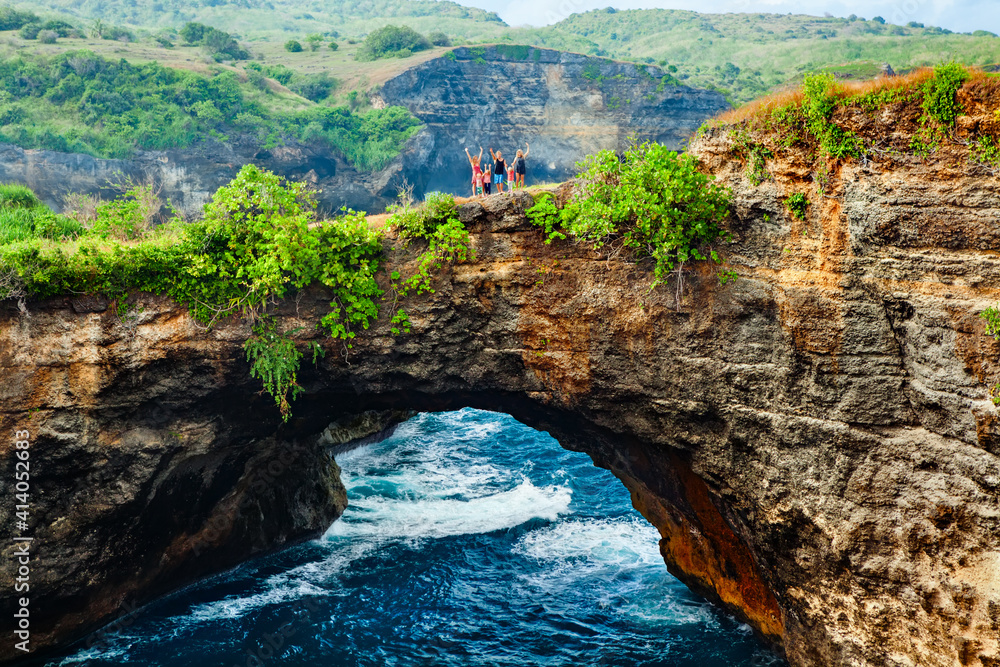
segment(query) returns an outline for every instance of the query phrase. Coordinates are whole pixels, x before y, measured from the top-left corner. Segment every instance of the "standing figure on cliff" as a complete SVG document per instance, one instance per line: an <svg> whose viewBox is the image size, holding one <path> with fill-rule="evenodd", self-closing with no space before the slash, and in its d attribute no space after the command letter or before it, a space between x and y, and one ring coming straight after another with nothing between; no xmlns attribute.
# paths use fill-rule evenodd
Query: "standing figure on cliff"
<svg viewBox="0 0 1000 667"><path fill-rule="evenodd" d="M473 196L477 195L477 176L482 177L481 161L483 150L481 146L480 149L479 154L475 157L471 155L468 148L464 148L472 169L472 180ZM481 179L479 184L481 187Z"/></svg>
<svg viewBox="0 0 1000 667"><path fill-rule="evenodd" d="M506 171L506 163L502 156L502 152L500 151L494 152L492 148L490 148L490 154L494 161L493 170L493 181L497 186L497 191L501 194L504 192L503 185L504 176Z"/></svg>
<svg viewBox="0 0 1000 667"><path fill-rule="evenodd" d="M492 180L491 169L488 163L484 168L483 179L483 189L485 197L491 195L491 186Z"/></svg>
<svg viewBox="0 0 1000 667"><path fill-rule="evenodd" d="M481 170L474 173L473 178L473 197L482 197L483 193L484 175Z"/></svg>
<svg viewBox="0 0 1000 667"><path fill-rule="evenodd" d="M526 148L524 152L517 150L516 157L514 161L514 165L516 174L516 183L519 188L524 188L525 170L525 161L529 154L530 150L530 145L526 142Z"/></svg>
<svg viewBox="0 0 1000 667"><path fill-rule="evenodd" d="M514 163L513 161L507 164L507 181L510 193L511 191L512 193L515 187L516 175L515 170Z"/></svg>

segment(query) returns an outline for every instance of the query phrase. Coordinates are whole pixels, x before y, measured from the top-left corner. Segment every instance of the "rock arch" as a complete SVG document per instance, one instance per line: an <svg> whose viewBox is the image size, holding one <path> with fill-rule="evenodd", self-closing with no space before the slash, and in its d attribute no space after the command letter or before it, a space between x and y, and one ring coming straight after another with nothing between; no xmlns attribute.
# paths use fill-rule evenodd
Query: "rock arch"
<svg viewBox="0 0 1000 667"><path fill-rule="evenodd" d="M989 403L978 378L968 368L991 344L965 310L951 308L931 281L911 283L911 297L889 290L876 262L853 256L845 244L824 248L817 267L785 266L788 229L753 223L754 212L779 203L738 199L738 282L721 286L709 266L699 267L679 308L670 290L651 290L644 267L602 257L581 245L546 243L524 218L524 196L459 207L478 257L441 275L435 291L407 303L414 333L394 339L385 318L358 338L347 359L338 343L316 368L305 367L300 378L305 390L286 426L250 375L240 346L249 331L236 320L204 332L178 304L147 295L138 329L127 333L102 302L70 299L33 304L29 318L7 309L0 320L0 402L5 425L31 429L35 492L35 647L57 645L116 617L122 610L248 557L323 531L345 506L336 466L315 440L333 417L371 410L443 410L467 406L507 412L612 470L630 489L635 506L662 532L665 561L682 581L737 613L782 647L794 665L881 664L953 665L997 654L989 613L1000 601L996 583L998 463ZM277 307L288 320L311 328L330 298L310 289ZM938 357L950 372L929 370L917 341L931 335L955 346ZM979 264L990 286L1000 286L1000 264L983 257ZM12 470L11 442L0 442L4 476ZM936 412L918 410L928 396L937 396ZM394 266L413 260L413 253L392 253ZM847 227L850 220L834 216L822 224ZM9 572L3 571L1 589L12 590Z"/></svg>

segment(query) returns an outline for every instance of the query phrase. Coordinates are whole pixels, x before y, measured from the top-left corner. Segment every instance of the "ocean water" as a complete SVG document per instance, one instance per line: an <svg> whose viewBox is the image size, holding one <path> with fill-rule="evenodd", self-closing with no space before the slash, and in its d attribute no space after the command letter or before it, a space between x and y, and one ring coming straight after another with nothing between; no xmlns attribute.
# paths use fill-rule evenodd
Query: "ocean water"
<svg viewBox="0 0 1000 667"><path fill-rule="evenodd" d="M696 597L668 573L658 552L658 533L631 508L628 492L610 473L595 467L586 455L565 451L551 438L501 414L468 409L450 413L422 414L400 426L389 440L338 455L351 506L322 538L243 565L144 608L119 627L93 636L93 646L52 661L52 665L246 666L279 665L338 667L432 665L458 666L595 665L695 667L784 666L755 638L748 627Z"/></svg>

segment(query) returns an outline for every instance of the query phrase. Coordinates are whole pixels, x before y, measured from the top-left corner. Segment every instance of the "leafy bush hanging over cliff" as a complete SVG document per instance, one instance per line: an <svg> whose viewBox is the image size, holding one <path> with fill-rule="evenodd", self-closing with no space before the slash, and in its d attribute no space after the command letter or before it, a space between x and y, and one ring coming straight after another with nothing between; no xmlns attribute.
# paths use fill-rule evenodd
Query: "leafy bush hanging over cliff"
<svg viewBox="0 0 1000 667"><path fill-rule="evenodd" d="M271 303L314 282L328 287L333 296L330 311L315 325L348 345L358 328L366 328L378 314L377 299L383 294L374 279L382 249L380 235L369 227L363 215L353 213L317 224L314 202L302 183L286 183L276 175L248 164L229 185L219 189L205 209L204 220L189 224L170 223L132 242L101 233L101 216L90 231L81 233L78 238L58 242L36 236L0 246L0 299L101 293L118 302L118 311L127 310L128 294L136 290L165 295L187 305L196 319L209 327L222 316L235 315L256 319ZM288 347L283 337L259 337L247 351L272 361ZM274 399L287 416L286 394L294 388L286 382L295 375L281 371L274 380ZM269 341L284 347L276 351L265 349ZM265 361L258 369L263 376L272 365ZM122 209L111 207L104 218Z"/></svg>
<svg viewBox="0 0 1000 667"><path fill-rule="evenodd" d="M613 252L625 251L632 254L636 260L652 259L655 279L654 286L664 281L676 267L680 293L683 266L688 260L720 259L712 245L728 236L721 225L727 216L730 197L727 191L697 170L697 160L689 155L680 156L657 143L634 144L620 158L614 151L602 151L581 163L583 170L577 177L579 181L571 201L560 211L550 201L542 200L526 212L534 223L544 228L551 240L567 234L594 244L595 248L607 247Z"/></svg>

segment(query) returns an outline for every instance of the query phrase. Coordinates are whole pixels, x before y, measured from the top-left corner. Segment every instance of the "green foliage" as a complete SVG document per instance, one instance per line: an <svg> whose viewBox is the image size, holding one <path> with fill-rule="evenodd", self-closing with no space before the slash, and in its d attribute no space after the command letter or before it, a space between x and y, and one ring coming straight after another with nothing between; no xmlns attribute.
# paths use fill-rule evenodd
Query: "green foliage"
<svg viewBox="0 0 1000 667"><path fill-rule="evenodd" d="M457 60L457 57L454 51L448 51L443 54L444 58L453 62Z"/></svg>
<svg viewBox="0 0 1000 667"><path fill-rule="evenodd" d="M965 67L957 63L952 62L934 67L934 75L927 83L924 90L924 99L922 107L926 115L942 125L948 127L954 126L955 119L964 111L956 99L956 93L968 78L969 74Z"/></svg>
<svg viewBox="0 0 1000 667"><path fill-rule="evenodd" d="M748 178L755 186L759 185L771 176L766 167L766 160L774 157L773 152L765 146L752 140L748 131L745 127L739 126L730 130L729 136L733 143L735 153L746 161L746 174Z"/></svg>
<svg viewBox="0 0 1000 667"><path fill-rule="evenodd" d="M34 208L41 207L42 203L34 192L26 186L19 184L0 184L0 208Z"/></svg>
<svg viewBox="0 0 1000 667"><path fill-rule="evenodd" d="M356 59L362 61L393 57L406 57L417 51L426 50L432 46L429 40L409 26L399 26L390 24L373 31L366 37L362 46L356 54Z"/></svg>
<svg viewBox="0 0 1000 667"><path fill-rule="evenodd" d="M592 243L597 249L606 245L630 251L636 259L651 258L654 263L654 285L664 281L672 270L690 260L719 259L710 245L727 236L721 225L728 215L730 196L726 190L698 171L696 158L688 155L680 156L660 144L644 143L631 146L621 159L612 151L604 150L580 163L584 170L578 175L579 183L572 199L560 214L567 233Z"/></svg>
<svg viewBox="0 0 1000 667"><path fill-rule="evenodd" d="M82 237L74 250L31 241L0 246L0 266L19 267L30 293L43 297L67 293L102 292L114 297L131 288L167 295L189 306L197 319L209 325L221 317L260 310L270 301L314 282L328 286L334 295L330 313L320 323L335 338L351 339L357 326L366 327L378 312L374 301L381 293L374 277L381 248L379 236L368 227L363 215L350 213L339 219L310 227L315 218L314 203L302 183L286 183L273 174L248 164L231 183L215 192L202 220L150 236L138 243L124 244L118 235L96 231ZM132 196L100 209L95 229L116 227L114 221L103 222L99 216L115 216L128 221L134 210Z"/></svg>
<svg viewBox="0 0 1000 667"><path fill-rule="evenodd" d="M296 53L304 51L301 43L296 40L292 39L285 42L284 46L285 50L291 53Z"/></svg>
<svg viewBox="0 0 1000 667"><path fill-rule="evenodd" d="M561 214L554 202L552 195L548 193L542 193L536 198L533 206L526 211L527 218L535 225L542 228L546 238L545 244L549 244L554 240L562 240L567 238L564 232L560 231L562 224Z"/></svg>
<svg viewBox="0 0 1000 667"><path fill-rule="evenodd" d="M406 313L404 309L398 309L391 320L391 324L390 333L395 336L405 333L410 333L411 329L411 323L407 313ZM395 279L398 279L398 274Z"/></svg>
<svg viewBox="0 0 1000 667"><path fill-rule="evenodd" d="M268 316L263 316L253 328L253 335L243 344L247 359L251 363L250 376L262 381L265 391L273 397L284 422L291 416L290 401L296 399L302 389L297 382L297 374L303 353L298 350L290 334L279 332L277 321Z"/></svg>
<svg viewBox="0 0 1000 667"><path fill-rule="evenodd" d="M290 88L301 96L314 102L319 102L326 99L330 94L336 90L338 82L326 72L322 72L317 74L299 74L295 76Z"/></svg>
<svg viewBox="0 0 1000 667"><path fill-rule="evenodd" d="M986 321L985 331L987 335L993 336L995 339L1000 340L1000 311L997 307L989 306L980 313L980 317Z"/></svg>
<svg viewBox="0 0 1000 667"><path fill-rule="evenodd" d="M522 45L500 44L496 46L497 52L504 57L513 60L523 61L528 59L532 50L532 46Z"/></svg>
<svg viewBox="0 0 1000 667"><path fill-rule="evenodd" d="M306 36L305 40L310 50L314 52L318 50L324 40L323 35L317 33L313 33Z"/></svg>
<svg viewBox="0 0 1000 667"><path fill-rule="evenodd" d="M0 61L0 140L28 148L40 148L118 158L129 157L136 148L159 150L187 146L207 136L255 135L258 141L274 136L276 141L292 139L319 144L342 153L347 160L363 170L380 170L398 155L403 144L415 132L420 122L400 106L354 113L345 107L312 107L295 111L271 110L261 103L258 91L248 92L251 86L265 91L268 87L260 75L270 76L311 100L325 100L336 88L338 82L327 74L302 75L282 65L247 64L248 84L241 84L233 72L223 71L208 77L188 71L153 64L133 65L124 60L110 62L89 51L75 51L48 58L14 58ZM208 35L213 29L202 26Z"/></svg>
<svg viewBox="0 0 1000 667"><path fill-rule="evenodd" d="M786 199L786 206L794 219L805 220L807 209L810 203L807 198L803 193L794 193Z"/></svg>
<svg viewBox="0 0 1000 667"><path fill-rule="evenodd" d="M96 219L90 230L92 234L105 238L113 238L124 241L137 239L144 234L155 211L150 210L150 202L155 200L152 185L131 185L123 195L113 200L100 203L96 208Z"/></svg>
<svg viewBox="0 0 1000 667"><path fill-rule="evenodd" d="M333 51L337 51L339 48L339 44L335 41L330 41L328 45L329 50Z"/></svg>
<svg viewBox="0 0 1000 667"><path fill-rule="evenodd" d="M265 65L255 62L250 62L245 65L245 69L259 72L270 78L274 79L283 85L288 85L296 74L295 71L281 64L275 64Z"/></svg>
<svg viewBox="0 0 1000 667"><path fill-rule="evenodd" d="M187 145L218 127L220 118L233 118L240 113L258 109L243 96L235 75L227 72L208 77L151 63L136 66L124 61L108 61L88 51L74 51L50 58L16 58L0 61L0 86L6 94L6 112L0 115L0 140L26 147L85 153L105 157L128 157L135 148L162 149ZM198 114L198 103L216 108L217 115L210 117ZM73 129L65 129L68 122Z"/></svg>
<svg viewBox="0 0 1000 667"><path fill-rule="evenodd" d="M427 250L419 257L416 272L405 278L397 274L393 278L398 294L403 297L415 290L417 294L433 292L431 271L440 270L444 264L464 261L475 254L468 248L468 232L455 214L455 205L453 196L445 193L435 192L427 195L424 205L418 208L411 208L406 201L391 208L392 213L386 223L404 239L411 240L419 239L428 242Z"/></svg>
<svg viewBox="0 0 1000 667"><path fill-rule="evenodd" d="M592 81L597 81L602 78L601 68L596 62L590 62L581 70L581 76L586 79Z"/></svg>
<svg viewBox="0 0 1000 667"><path fill-rule="evenodd" d="M67 217L55 214L37 198L29 188L18 184L0 184L0 245L31 239L44 239L59 240L65 238L74 238L80 235L84 230L77 222Z"/></svg>
<svg viewBox="0 0 1000 667"><path fill-rule="evenodd" d="M0 31L18 30L26 25L34 23L40 24L41 20L38 16L30 12L18 10L8 6L0 7Z"/></svg>
<svg viewBox="0 0 1000 667"><path fill-rule="evenodd" d="M434 31L427 36L432 45L442 47L451 46L451 40L446 33L439 31Z"/></svg>
<svg viewBox="0 0 1000 667"><path fill-rule="evenodd" d="M970 148L970 153L974 162L995 168L1000 168L1000 144L992 136L980 136Z"/></svg>
<svg viewBox="0 0 1000 667"><path fill-rule="evenodd" d="M803 83L803 92L805 96L803 107L807 128L818 140L823 152L836 158L852 157L859 155L859 143L857 137L833 122L832 117L838 105L838 100L834 93L835 83L833 75L828 73L805 75Z"/></svg>
<svg viewBox="0 0 1000 667"><path fill-rule="evenodd" d="M398 155L402 145L416 132L420 124L404 107L391 106L381 109L372 109L363 113L352 113L345 107L318 107L299 113L291 119L298 130L298 137L304 141L321 141L342 152L349 161L364 170L375 171L382 169Z"/></svg>

